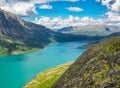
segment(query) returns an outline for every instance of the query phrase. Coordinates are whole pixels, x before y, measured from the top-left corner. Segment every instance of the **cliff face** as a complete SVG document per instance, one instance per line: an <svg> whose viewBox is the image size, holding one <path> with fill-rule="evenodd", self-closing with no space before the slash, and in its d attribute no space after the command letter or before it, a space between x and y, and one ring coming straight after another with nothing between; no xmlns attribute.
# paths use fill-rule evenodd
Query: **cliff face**
<svg viewBox="0 0 120 88"><path fill-rule="evenodd" d="M52 88L120 88L120 37L112 37L110 38L105 40L96 45L90 49L88 50L74 62L71 66L60 78L53 86Z"/></svg>

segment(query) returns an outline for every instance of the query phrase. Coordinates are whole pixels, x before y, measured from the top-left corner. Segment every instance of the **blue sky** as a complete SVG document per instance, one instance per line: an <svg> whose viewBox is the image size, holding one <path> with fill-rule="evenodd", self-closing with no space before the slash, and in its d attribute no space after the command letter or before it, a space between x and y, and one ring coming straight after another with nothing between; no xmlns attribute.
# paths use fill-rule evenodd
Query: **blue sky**
<svg viewBox="0 0 120 88"><path fill-rule="evenodd" d="M85 16L89 16L97 18L99 15L104 14L104 13L106 10L105 6L100 5L95 2L95 0L89 0L85 1L73 2L54 2L48 3L53 6L53 10L55 10L55 12L52 12L52 13L48 11L40 10L41 9L37 10L41 13L42 16L42 14L45 15L49 16L50 14L51 17L62 16L64 18L65 18L70 15L82 17ZM70 11L65 8L69 8L67 7L76 7L81 8L84 10L80 12L78 12Z"/></svg>
<svg viewBox="0 0 120 88"><path fill-rule="evenodd" d="M49 28L53 29L60 28L68 26L73 26L90 25L100 24L115 25L120 25L120 0L6 0L1 0L0 3L0 5L1 9L5 10L17 15L18 16L22 17L24 20L33 22L38 24L43 25Z"/></svg>
<svg viewBox="0 0 120 88"><path fill-rule="evenodd" d="M70 15L81 17L87 16L92 17L96 19L97 18L102 18L105 16L101 16L106 13L107 9L106 6L104 6L94 0L90 0L82 1L83 0L76 2L60 1L55 2L51 2L44 4L36 4L36 11L39 13L30 17L25 17L27 21L28 20L30 21L35 19L35 17L48 16L46 17L54 18L60 16L62 16L63 19L68 17ZM69 7L76 7L81 8L84 10L79 12L70 11L67 9L65 9ZM52 6L52 9L44 9L38 8L42 5L47 5Z"/></svg>

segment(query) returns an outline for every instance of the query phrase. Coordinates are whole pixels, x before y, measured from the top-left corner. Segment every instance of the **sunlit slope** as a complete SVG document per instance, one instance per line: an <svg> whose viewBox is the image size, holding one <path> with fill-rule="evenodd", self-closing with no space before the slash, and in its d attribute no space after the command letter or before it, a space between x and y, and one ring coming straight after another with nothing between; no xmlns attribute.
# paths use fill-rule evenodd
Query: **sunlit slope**
<svg viewBox="0 0 120 88"><path fill-rule="evenodd" d="M53 88L120 88L120 37L112 37L110 38L105 40L101 42L93 47L89 49L76 60L72 65L60 78L54 85Z"/></svg>
<svg viewBox="0 0 120 88"><path fill-rule="evenodd" d="M61 65L58 66L47 70L37 75L37 77L26 85L24 88L51 88L52 86L55 82L68 68L72 63L71 61L70 63L68 63Z"/></svg>

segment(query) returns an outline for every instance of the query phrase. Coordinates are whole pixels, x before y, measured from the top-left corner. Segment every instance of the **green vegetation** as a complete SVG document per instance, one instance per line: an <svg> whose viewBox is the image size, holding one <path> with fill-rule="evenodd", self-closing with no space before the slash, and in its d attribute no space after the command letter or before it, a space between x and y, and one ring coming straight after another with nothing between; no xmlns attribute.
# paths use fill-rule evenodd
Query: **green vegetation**
<svg viewBox="0 0 120 88"><path fill-rule="evenodd" d="M24 46L19 45L14 48L11 50L10 51L10 47L5 47L1 45L0 46L0 56L7 55L18 54L22 53L31 52L39 50L39 48L26 47Z"/></svg>
<svg viewBox="0 0 120 88"><path fill-rule="evenodd" d="M98 44L89 49L76 60L72 65L63 75L53 86L52 88L86 88L120 88L120 38L119 36L117 37L112 37L108 39L104 40Z"/></svg>
<svg viewBox="0 0 120 88"><path fill-rule="evenodd" d="M2 37L0 40L0 56L5 55L17 54L22 53L35 51L41 49L39 48L35 48L26 46L19 42L3 36Z"/></svg>
<svg viewBox="0 0 120 88"><path fill-rule="evenodd" d="M54 68L49 69L41 73L33 80L27 84L24 88L51 88L52 86L56 81L57 79L58 81L58 79L68 68L72 63L71 61L70 63L68 63L58 66Z"/></svg>

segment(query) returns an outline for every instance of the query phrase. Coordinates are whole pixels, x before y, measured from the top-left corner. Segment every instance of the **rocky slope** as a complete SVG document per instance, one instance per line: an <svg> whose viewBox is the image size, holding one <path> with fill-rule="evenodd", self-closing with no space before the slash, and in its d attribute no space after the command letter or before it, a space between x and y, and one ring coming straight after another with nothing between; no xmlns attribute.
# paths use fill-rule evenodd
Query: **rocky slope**
<svg viewBox="0 0 120 88"><path fill-rule="evenodd" d="M42 48L50 43L53 35L55 34L52 30L48 29L41 25L38 25L28 22L25 21L15 15L5 11L1 10L0 11L0 55L4 55L15 54L33 51L37 50L41 48Z"/></svg>
<svg viewBox="0 0 120 88"><path fill-rule="evenodd" d="M1 10L0 11L0 36L6 36L14 40L18 41L23 44L27 46L31 46L31 47L35 46L42 47L50 42L50 37L52 37L52 35L54 32L49 29L45 28L44 26L38 25L31 23L27 22L16 16L15 15L5 11Z"/></svg>
<svg viewBox="0 0 120 88"><path fill-rule="evenodd" d="M52 88L120 88L120 36L118 37L112 37L103 41L89 49L76 60L70 67L60 78L53 86Z"/></svg>

